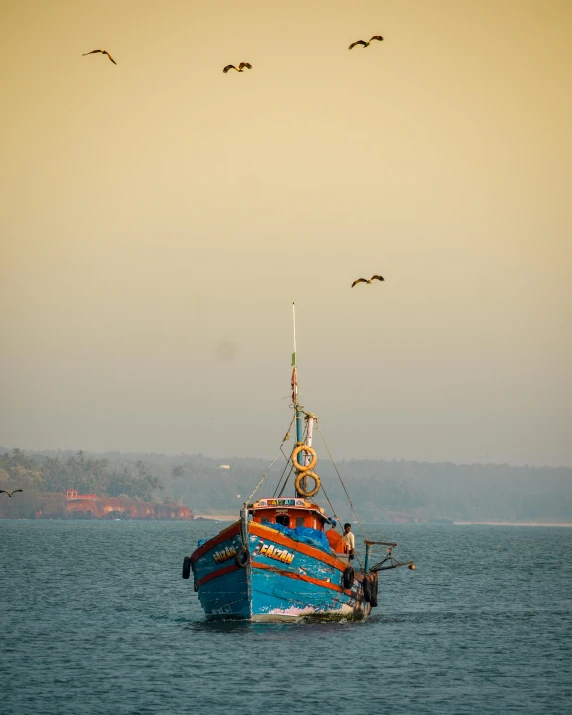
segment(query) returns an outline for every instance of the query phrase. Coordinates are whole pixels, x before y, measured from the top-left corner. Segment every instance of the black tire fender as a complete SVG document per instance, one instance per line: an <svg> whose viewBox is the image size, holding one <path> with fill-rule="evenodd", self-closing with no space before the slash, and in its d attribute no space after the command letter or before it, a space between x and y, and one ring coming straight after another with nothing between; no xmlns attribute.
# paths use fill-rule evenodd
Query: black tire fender
<svg viewBox="0 0 572 715"><path fill-rule="evenodd" d="M190 556L185 556L184 558L182 574L183 579L189 579L190 575L192 569L191 558Z"/></svg>
<svg viewBox="0 0 572 715"><path fill-rule="evenodd" d="M371 596L370 603L372 608L377 607L378 605L378 575L377 573L371 576Z"/></svg>
<svg viewBox="0 0 572 715"><path fill-rule="evenodd" d="M240 568L245 568L250 562L250 553L242 546L237 552L235 557L235 561L236 565Z"/></svg>
<svg viewBox="0 0 572 715"><path fill-rule="evenodd" d="M348 565L343 573L343 585L345 589L351 589L354 583L355 575L354 569Z"/></svg>
<svg viewBox="0 0 572 715"><path fill-rule="evenodd" d="M372 585L370 576L367 573L364 577L362 584L364 601L367 603L371 603L372 591Z"/></svg>

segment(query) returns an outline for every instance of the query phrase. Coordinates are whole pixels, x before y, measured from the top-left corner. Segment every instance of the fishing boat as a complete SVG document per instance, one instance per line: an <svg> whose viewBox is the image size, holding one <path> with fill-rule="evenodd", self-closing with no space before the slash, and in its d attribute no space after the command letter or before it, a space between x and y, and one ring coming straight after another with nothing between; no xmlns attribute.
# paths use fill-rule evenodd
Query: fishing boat
<svg viewBox="0 0 572 715"><path fill-rule="evenodd" d="M294 307L293 305L294 335L291 381L293 417L275 458L242 508L238 520L212 538L200 540L196 550L183 561L183 578L188 579L193 575L194 587L208 620L238 619L247 621L360 620L367 617L378 604L378 580L380 571L406 566L415 569L413 562L399 563L392 554L396 543L364 541L363 565L359 555L350 548L349 539L339 533L340 521L331 505L332 512L329 516L315 498L323 485L315 469L318 458L312 443L315 427L321 433L318 418L299 402L298 393ZM264 483L275 461L283 452L295 424L295 439L286 467L271 497L254 498ZM372 563L373 549L380 546L384 548L383 556L378 563ZM353 505L348 495L350 507L357 518ZM285 495L291 487L291 496ZM335 465L324 440L330 458Z"/></svg>

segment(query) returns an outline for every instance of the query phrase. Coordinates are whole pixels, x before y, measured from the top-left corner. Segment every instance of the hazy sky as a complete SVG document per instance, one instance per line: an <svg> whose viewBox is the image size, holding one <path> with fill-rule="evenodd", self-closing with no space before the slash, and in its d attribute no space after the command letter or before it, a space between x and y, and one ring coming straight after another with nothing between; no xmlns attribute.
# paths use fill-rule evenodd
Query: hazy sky
<svg viewBox="0 0 572 715"><path fill-rule="evenodd" d="M32 448L84 448L263 456L273 455L288 424L292 299L297 303L299 375L302 402L318 415L335 456L572 465L572 2L568 0L208 0L68 0L4 0L0 5L0 66L2 70L0 225L0 444ZM354 278L380 272L387 282L349 289ZM349 42L381 33L386 41L348 51ZM224 64L251 61L251 72L222 74ZM100 46L110 50L118 65L101 55L80 56Z"/></svg>

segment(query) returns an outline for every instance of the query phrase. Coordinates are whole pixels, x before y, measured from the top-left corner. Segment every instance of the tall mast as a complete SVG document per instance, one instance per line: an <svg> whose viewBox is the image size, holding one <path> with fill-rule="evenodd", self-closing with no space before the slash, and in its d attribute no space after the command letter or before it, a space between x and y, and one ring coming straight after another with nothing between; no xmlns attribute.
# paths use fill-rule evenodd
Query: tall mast
<svg viewBox="0 0 572 715"><path fill-rule="evenodd" d="M296 434L297 444L299 445L303 443L303 413L298 402L297 362L296 349L295 311L295 303L293 303L293 346L294 350L292 356L292 376L291 380L292 390L292 396L293 402L296 412ZM305 456L302 452L297 455L298 464L303 465L305 464Z"/></svg>

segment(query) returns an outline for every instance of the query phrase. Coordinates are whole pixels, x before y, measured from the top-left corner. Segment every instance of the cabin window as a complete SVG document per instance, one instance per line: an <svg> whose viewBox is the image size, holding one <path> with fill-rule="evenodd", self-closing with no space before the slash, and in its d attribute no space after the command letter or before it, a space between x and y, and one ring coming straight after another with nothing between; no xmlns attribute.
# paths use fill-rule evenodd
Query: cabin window
<svg viewBox="0 0 572 715"><path fill-rule="evenodd" d="M284 526L289 527L290 523L290 518L288 515L284 514L278 514L276 517L276 523Z"/></svg>
<svg viewBox="0 0 572 715"><path fill-rule="evenodd" d="M296 527L304 527L305 523L305 521L304 517L297 517L296 520Z"/></svg>

